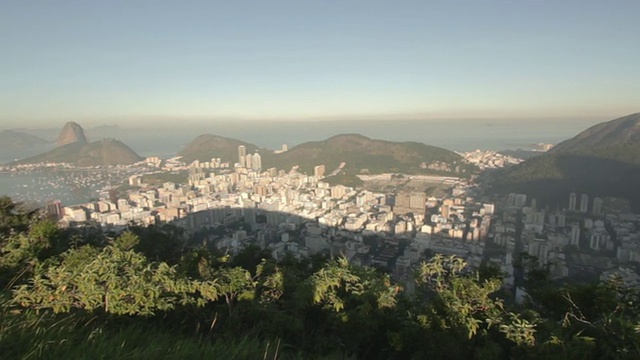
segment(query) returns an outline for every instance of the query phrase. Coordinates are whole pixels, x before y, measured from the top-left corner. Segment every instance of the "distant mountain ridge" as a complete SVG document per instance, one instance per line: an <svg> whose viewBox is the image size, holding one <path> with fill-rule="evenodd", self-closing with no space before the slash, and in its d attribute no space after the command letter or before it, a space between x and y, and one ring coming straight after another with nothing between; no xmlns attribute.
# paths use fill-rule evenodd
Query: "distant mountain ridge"
<svg viewBox="0 0 640 360"><path fill-rule="evenodd" d="M29 134L14 130L5 130L0 133L0 149L4 151L9 150L19 150L29 148L35 146L42 145L48 143L45 139Z"/></svg>
<svg viewBox="0 0 640 360"><path fill-rule="evenodd" d="M422 164L438 164L441 168L448 167L451 176L458 176L473 173L473 167L465 163L461 156L449 150L416 142L396 142L373 139L357 134L341 134L329 138L325 140L308 142L292 147L288 151L276 154L272 150L262 149L255 145L238 140L212 135L200 135L190 143L179 153L187 163L196 160L207 161L214 157L219 157L227 161L238 162L237 147L241 144L247 147L247 154L257 151L261 154L263 166L287 170L299 165L300 170L307 173L312 173L315 165L325 165L327 174L337 168L342 161L346 163L345 170L354 173L363 171L371 173L396 172L413 173L447 173L447 171L425 168Z"/></svg>
<svg viewBox="0 0 640 360"><path fill-rule="evenodd" d="M552 148L548 153L578 152L585 151L593 151L598 148L637 145L640 143L640 113L636 113L616 119L610 121L597 124L580 133L573 138L566 140Z"/></svg>
<svg viewBox="0 0 640 360"><path fill-rule="evenodd" d="M607 196L628 198L636 209L640 209L640 193L638 186L640 182L640 112L609 121L600 123L557 145L543 155L529 159L520 164L503 170L491 177L495 190L505 192L512 191L529 193L547 203L563 202L569 192L583 192L595 196Z"/></svg>
<svg viewBox="0 0 640 360"><path fill-rule="evenodd" d="M88 143L76 142L61 146L59 146L48 152L17 161L16 164L22 164L48 162L69 163L78 166L96 166L119 165L130 165L144 159L121 141L113 139L104 139L99 141Z"/></svg>
<svg viewBox="0 0 640 360"><path fill-rule="evenodd" d="M120 141L115 139L105 139L89 143L84 135L84 131L80 125L74 122L68 122L63 127L56 143L60 145L47 152L16 161L13 164L23 164L49 162L64 163L68 163L79 166L129 165L144 159L126 145Z"/></svg>
<svg viewBox="0 0 640 360"><path fill-rule="evenodd" d="M40 137L17 130L5 130L0 133L0 163L8 162L17 159L37 154L51 149L55 145L50 141L48 141Z"/></svg>

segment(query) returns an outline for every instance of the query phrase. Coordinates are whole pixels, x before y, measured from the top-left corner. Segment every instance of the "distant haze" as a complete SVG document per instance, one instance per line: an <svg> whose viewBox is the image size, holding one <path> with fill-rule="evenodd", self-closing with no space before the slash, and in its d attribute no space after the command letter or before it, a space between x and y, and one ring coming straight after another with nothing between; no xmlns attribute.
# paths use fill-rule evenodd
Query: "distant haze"
<svg viewBox="0 0 640 360"><path fill-rule="evenodd" d="M465 119L578 118L595 117L609 119L638 111L640 100L640 27L637 18L640 13L640 0L503 1L382 1L374 0L332 1L275 0L271 1L113 1L4 2L0 7L0 127L45 127L54 122L76 121L86 127L112 122L147 126L161 119L277 120L388 119Z"/></svg>
<svg viewBox="0 0 640 360"><path fill-rule="evenodd" d="M457 151L465 151L478 149L497 150L528 148L539 142L556 143L574 136L594 124L612 119L591 119L516 119L470 119L418 121L414 120L332 121L305 122L287 121L226 121L161 123L155 126L142 123L133 123L126 125L84 126L86 135L89 141L95 141L104 138L116 138L123 141L142 156L174 156L183 146L199 135L208 133L233 138L271 149L279 149L283 143L290 147L307 141L322 140L337 134L356 133L378 139L397 141L416 141ZM60 127L45 129L22 128L19 130L53 141L59 133L63 123L53 124Z"/></svg>

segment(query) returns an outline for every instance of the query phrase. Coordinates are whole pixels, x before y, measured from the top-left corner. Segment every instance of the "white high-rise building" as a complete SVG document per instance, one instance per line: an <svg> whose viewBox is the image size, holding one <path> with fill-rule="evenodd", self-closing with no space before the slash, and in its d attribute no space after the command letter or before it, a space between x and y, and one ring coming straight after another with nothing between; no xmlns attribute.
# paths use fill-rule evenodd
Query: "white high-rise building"
<svg viewBox="0 0 640 360"><path fill-rule="evenodd" d="M576 209L577 201L577 197L575 193L570 193L569 200L569 211L575 211Z"/></svg>
<svg viewBox="0 0 640 360"><path fill-rule="evenodd" d="M250 154L249 154L245 156L245 167L248 168L252 168L253 162L253 156Z"/></svg>
<svg viewBox="0 0 640 360"><path fill-rule="evenodd" d="M244 145L240 145L239 147L238 145L238 161L242 167L245 167L246 165L246 161L245 163L246 157L246 148Z"/></svg>
<svg viewBox="0 0 640 360"><path fill-rule="evenodd" d="M252 169L255 171L259 171L262 167L261 158L260 154L256 152L256 153L253 154L252 163Z"/></svg>
<svg viewBox="0 0 640 360"><path fill-rule="evenodd" d="M526 205L527 195L525 194L516 194L515 199L515 206L520 208L525 206Z"/></svg>
<svg viewBox="0 0 640 360"><path fill-rule="evenodd" d="M602 209L603 201L601 198L597 197L595 199L594 197L593 204L592 213L595 215L601 215L602 213Z"/></svg>
<svg viewBox="0 0 640 360"><path fill-rule="evenodd" d="M573 225L571 229L571 235L570 244L575 246L579 246L580 234L580 229L579 225Z"/></svg>
<svg viewBox="0 0 640 360"><path fill-rule="evenodd" d="M587 194L583 194L581 195L580 208L580 212L587 213L588 211L588 196Z"/></svg>
<svg viewBox="0 0 640 360"><path fill-rule="evenodd" d="M314 176L320 178L321 178L324 176L325 170L325 165L318 165L314 167Z"/></svg>
<svg viewBox="0 0 640 360"><path fill-rule="evenodd" d="M564 213L560 213L559 215L558 213L558 226L561 227L565 227L566 221L566 215L565 217Z"/></svg>
<svg viewBox="0 0 640 360"><path fill-rule="evenodd" d="M606 242L606 239L603 233L599 232L592 232L589 239L590 241L590 248L593 250L600 250L602 246L604 246Z"/></svg>

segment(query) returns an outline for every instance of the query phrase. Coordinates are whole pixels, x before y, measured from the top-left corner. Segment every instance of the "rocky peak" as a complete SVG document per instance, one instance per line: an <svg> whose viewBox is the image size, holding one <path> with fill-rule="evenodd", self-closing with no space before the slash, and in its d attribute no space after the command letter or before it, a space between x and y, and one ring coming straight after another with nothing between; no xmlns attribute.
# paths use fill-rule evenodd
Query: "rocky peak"
<svg viewBox="0 0 640 360"><path fill-rule="evenodd" d="M81 143L87 143L87 140L85 136L84 131L80 125L74 122L67 122L64 126L58 137L56 141L56 145L59 146L65 145L78 142Z"/></svg>

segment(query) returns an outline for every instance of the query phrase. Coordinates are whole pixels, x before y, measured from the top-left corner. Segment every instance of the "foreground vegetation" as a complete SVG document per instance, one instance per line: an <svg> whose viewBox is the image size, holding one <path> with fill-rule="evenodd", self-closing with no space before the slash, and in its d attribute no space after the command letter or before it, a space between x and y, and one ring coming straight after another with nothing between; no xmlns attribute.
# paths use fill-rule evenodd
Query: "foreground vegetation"
<svg viewBox="0 0 640 360"><path fill-rule="evenodd" d="M525 306L515 307L501 289L501 273L485 266L479 272L469 271L462 259L437 255L419 266L415 274L415 291L406 291L381 270L351 265L344 259L331 260L320 257L301 260L288 258L278 264L259 248L249 247L233 258L202 247L194 247L179 229L168 225L148 228L133 227L121 234L103 234L97 231L60 229L37 213L27 213L6 197L0 199L0 284L3 289L0 302L0 353L7 359L111 358L332 359L463 359L541 358L550 359L634 359L640 357L640 311L637 290L626 288L616 281L602 284L566 285L549 282L546 271L535 266L535 260L523 257L521 265L531 299Z"/></svg>

